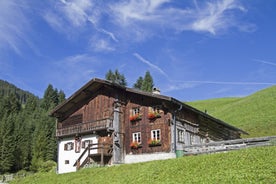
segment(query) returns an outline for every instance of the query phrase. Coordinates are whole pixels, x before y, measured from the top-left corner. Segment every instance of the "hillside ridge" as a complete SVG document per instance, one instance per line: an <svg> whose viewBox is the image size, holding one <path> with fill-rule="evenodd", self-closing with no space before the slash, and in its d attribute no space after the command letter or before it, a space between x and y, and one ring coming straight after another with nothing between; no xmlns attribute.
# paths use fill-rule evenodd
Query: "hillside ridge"
<svg viewBox="0 0 276 184"><path fill-rule="evenodd" d="M276 86L271 86L271 87L261 90L250 95L245 97L235 98L224 98L204 100L200 101L190 102L188 104L200 110L204 110L206 109L209 114L226 122L235 126L242 129L250 134L249 137L255 137L275 135L276 129Z"/></svg>
<svg viewBox="0 0 276 184"><path fill-rule="evenodd" d="M23 90L19 88L13 84L12 84L7 81L0 79L0 97L6 97L10 95L11 94L15 94L21 104L25 104L28 98L32 96L35 97L35 95L27 91Z"/></svg>

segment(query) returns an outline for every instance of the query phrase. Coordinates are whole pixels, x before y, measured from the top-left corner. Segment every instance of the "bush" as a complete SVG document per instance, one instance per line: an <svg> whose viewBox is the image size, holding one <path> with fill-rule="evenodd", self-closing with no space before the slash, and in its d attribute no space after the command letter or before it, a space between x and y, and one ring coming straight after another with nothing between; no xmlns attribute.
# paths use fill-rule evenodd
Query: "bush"
<svg viewBox="0 0 276 184"><path fill-rule="evenodd" d="M42 162L38 169L39 172L48 172L56 170L56 166L57 166L56 162L52 161L53 160L49 160L45 162Z"/></svg>

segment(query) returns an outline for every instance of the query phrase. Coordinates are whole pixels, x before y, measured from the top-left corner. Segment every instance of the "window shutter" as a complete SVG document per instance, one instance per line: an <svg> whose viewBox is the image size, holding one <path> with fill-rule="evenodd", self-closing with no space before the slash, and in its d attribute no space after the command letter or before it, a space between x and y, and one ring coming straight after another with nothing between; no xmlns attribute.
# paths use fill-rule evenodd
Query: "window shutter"
<svg viewBox="0 0 276 184"><path fill-rule="evenodd" d="M64 150L67 151L68 149L68 144L66 144L68 143L64 144Z"/></svg>

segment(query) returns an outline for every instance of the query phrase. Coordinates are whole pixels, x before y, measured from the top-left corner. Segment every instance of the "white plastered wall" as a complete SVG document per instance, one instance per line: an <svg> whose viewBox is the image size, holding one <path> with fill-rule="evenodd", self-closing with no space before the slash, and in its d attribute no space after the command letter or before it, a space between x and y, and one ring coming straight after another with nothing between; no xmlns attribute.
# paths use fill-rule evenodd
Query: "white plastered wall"
<svg viewBox="0 0 276 184"><path fill-rule="evenodd" d="M81 149L79 153L76 153L75 150L75 137L70 137L68 138L64 138L59 140L58 143L58 169L57 171L59 174L71 172L75 172L76 171L76 167L73 166L74 164L83 152L86 149L81 147ZM92 135L86 135L81 137L81 142L88 140L92 140L93 144L96 143L98 143L98 138L96 135L90 134ZM74 148L71 150L70 151L64 150L64 145L70 142L73 142L74 144ZM89 153L97 152L96 148L95 150L91 150L91 152Z"/></svg>

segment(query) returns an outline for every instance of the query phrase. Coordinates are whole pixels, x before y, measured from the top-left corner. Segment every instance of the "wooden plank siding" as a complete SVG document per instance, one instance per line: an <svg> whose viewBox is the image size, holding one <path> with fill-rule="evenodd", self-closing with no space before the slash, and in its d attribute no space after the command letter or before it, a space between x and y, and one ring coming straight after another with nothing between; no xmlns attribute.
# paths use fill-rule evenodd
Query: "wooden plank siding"
<svg viewBox="0 0 276 184"><path fill-rule="evenodd" d="M104 91L100 91L101 93L92 95L93 97L89 102L85 104L79 109L67 118L62 121L58 121L57 131L56 135L59 137L64 136L76 134L92 132L92 131L110 128L112 128L113 111L113 107L114 99L110 94Z"/></svg>
<svg viewBox="0 0 276 184"><path fill-rule="evenodd" d="M135 95L131 95L133 96L129 96L129 101L127 104L125 114L125 132L126 132L125 136L126 154L132 153L134 154L158 152L169 152L170 150L171 135L170 124L171 114L164 110L165 109L160 109L161 113L161 117L151 120L148 117L149 108L158 105L162 102L141 96ZM149 146L148 142L151 137L151 130L161 130L161 145L154 147ZM132 141L132 134L140 131L141 135L141 146L137 149L131 149L130 145ZM133 122L129 120L131 109L140 107L141 120Z"/></svg>
<svg viewBox="0 0 276 184"><path fill-rule="evenodd" d="M70 97L62 104L56 107L50 114L57 118L57 128L56 135L59 139L64 137L73 139L80 136L96 136L99 141L102 137L111 136L113 145L112 160L115 163L123 163L126 155L131 154L138 154L160 152L166 153L171 152L175 152L185 146L196 144L200 144L207 140L206 134L212 141L235 139L240 138L240 134L245 132L194 108L173 98L165 96L124 87L112 82L98 79L93 79L86 84ZM160 136L160 144L158 143L153 146L147 142L151 139L152 130L159 130ZM135 150L130 146L133 140L133 133L140 132L141 144ZM134 112L133 108L138 108L140 118L136 121L131 121L130 117ZM151 119L148 117L148 113L153 111L153 108L155 112L159 112L158 117ZM178 130L183 131L182 140L178 140Z"/></svg>

